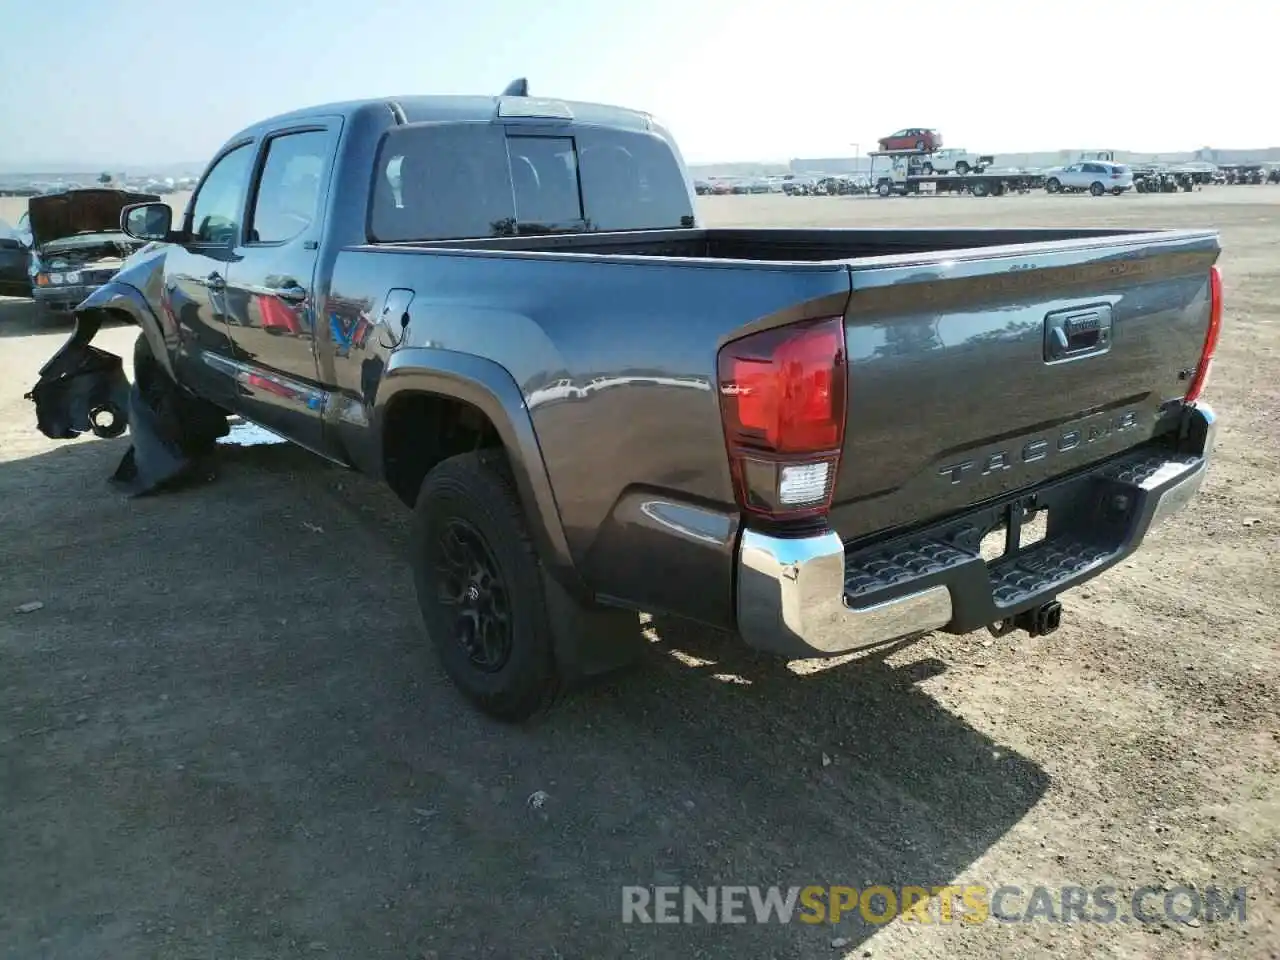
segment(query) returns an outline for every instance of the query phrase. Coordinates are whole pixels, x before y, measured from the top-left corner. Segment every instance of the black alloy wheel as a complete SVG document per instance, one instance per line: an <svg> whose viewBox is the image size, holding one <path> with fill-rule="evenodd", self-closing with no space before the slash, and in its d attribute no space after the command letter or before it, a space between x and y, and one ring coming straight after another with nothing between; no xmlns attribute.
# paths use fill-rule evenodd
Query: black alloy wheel
<svg viewBox="0 0 1280 960"><path fill-rule="evenodd" d="M453 614L452 641L459 645L476 668L487 673L498 672L510 660L513 638L510 596L497 561L482 534L464 518L452 517L440 530L437 543L439 599Z"/></svg>

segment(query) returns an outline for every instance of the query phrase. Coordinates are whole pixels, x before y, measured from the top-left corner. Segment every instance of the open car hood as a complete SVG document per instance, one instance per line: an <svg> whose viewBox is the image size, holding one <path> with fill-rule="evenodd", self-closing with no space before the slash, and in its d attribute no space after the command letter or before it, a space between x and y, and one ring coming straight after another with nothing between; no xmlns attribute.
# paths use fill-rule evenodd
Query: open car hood
<svg viewBox="0 0 1280 960"><path fill-rule="evenodd" d="M158 195L112 189L89 188L31 197L28 206L31 232L36 249L54 240L84 233L119 232L120 211L126 206L135 203L159 201Z"/></svg>

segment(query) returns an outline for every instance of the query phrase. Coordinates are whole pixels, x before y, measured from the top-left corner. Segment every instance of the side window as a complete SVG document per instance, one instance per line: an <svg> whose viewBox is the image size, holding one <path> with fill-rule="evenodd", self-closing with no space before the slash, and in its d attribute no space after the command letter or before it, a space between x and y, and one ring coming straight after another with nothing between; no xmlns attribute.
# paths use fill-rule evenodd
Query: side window
<svg viewBox="0 0 1280 960"><path fill-rule="evenodd" d="M202 243L233 243L237 235L250 166L254 153L252 144L244 144L223 155L209 171L199 187L193 202L191 228L195 241Z"/></svg>
<svg viewBox="0 0 1280 960"><path fill-rule="evenodd" d="M573 138L509 136L507 142L517 221L521 224L557 225L578 223L583 219L579 183L577 154Z"/></svg>
<svg viewBox="0 0 1280 960"><path fill-rule="evenodd" d="M258 182L247 237L249 242L276 243L292 240L302 234L317 218L323 177L330 153L330 134L325 130L286 134L274 137L268 141L266 156Z"/></svg>
<svg viewBox="0 0 1280 960"><path fill-rule="evenodd" d="M376 242L477 238L511 234L514 224L512 190L501 130L486 123L421 123L394 128L385 135L378 152L368 225L369 237Z"/></svg>

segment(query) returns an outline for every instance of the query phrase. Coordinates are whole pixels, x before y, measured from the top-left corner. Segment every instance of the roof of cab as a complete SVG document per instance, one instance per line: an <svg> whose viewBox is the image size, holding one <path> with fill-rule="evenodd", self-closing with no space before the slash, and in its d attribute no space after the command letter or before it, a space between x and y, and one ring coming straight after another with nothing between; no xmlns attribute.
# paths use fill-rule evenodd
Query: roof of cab
<svg viewBox="0 0 1280 960"><path fill-rule="evenodd" d="M311 118L340 116L345 119L377 110L395 111L397 107L402 111L406 122L447 121L489 121L497 119L500 106L503 100L550 99L467 95L416 95L334 103L309 107L270 117L240 131L236 138L255 135L291 122L304 122ZM618 107L584 102L556 100L572 112L574 124L591 124L638 130L652 129L653 119L645 112Z"/></svg>

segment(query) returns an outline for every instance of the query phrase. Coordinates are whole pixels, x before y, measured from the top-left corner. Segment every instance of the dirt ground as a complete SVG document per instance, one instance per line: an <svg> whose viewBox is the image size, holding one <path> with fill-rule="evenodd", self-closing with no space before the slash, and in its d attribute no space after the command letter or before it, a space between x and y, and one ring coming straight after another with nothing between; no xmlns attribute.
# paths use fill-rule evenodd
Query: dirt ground
<svg viewBox="0 0 1280 960"><path fill-rule="evenodd" d="M705 200L707 221L727 225L1126 225L1219 227L1225 249L1227 321L1208 397L1223 417L1216 461L1195 508L1154 533L1135 560L1064 596L1064 628L1048 639L939 636L820 668L753 657L731 640L664 626L640 668L579 693L527 730L497 726L466 706L443 678L424 642L405 555L406 512L376 485L285 446L227 447L212 482L181 493L128 502L105 483L128 440L53 443L38 435L25 391L68 330L36 321L28 303L0 300L0 957L30 958L415 958L796 957L1277 956L1280 823L1280 187L1216 187L1193 195L902 199L734 197ZM837 925L622 925L623 885L951 884L1116 886L1121 901L1137 888L1195 886L1247 887L1246 920L1137 923L869 923L854 915ZM133 330L111 329L97 343L127 353Z"/></svg>

